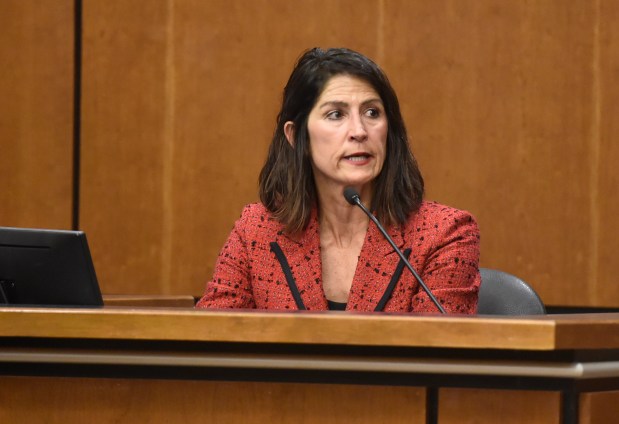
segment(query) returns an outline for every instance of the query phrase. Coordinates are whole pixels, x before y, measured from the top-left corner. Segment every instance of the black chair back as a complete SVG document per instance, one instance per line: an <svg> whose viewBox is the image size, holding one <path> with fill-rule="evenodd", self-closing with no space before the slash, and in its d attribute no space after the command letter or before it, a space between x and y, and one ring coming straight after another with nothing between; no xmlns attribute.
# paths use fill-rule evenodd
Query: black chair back
<svg viewBox="0 0 619 424"><path fill-rule="evenodd" d="M502 271L485 268L480 268L481 282L479 293L478 314L483 315L537 315L546 313L544 305L538 294L526 282L515 276Z"/></svg>

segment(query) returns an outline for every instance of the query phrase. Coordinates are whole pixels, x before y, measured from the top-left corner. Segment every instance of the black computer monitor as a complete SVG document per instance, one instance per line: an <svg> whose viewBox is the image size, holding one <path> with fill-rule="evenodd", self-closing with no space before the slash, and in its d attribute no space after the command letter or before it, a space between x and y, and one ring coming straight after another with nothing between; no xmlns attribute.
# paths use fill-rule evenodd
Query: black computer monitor
<svg viewBox="0 0 619 424"><path fill-rule="evenodd" d="M0 227L0 305L18 305L60 307L95 307L102 306L103 302L85 233L81 231L31 229L21 228Z"/></svg>

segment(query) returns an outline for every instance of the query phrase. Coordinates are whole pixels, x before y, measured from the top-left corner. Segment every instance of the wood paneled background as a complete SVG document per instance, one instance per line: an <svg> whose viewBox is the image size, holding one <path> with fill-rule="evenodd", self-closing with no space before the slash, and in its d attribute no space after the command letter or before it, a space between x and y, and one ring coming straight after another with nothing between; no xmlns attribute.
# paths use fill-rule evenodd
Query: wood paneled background
<svg viewBox="0 0 619 424"><path fill-rule="evenodd" d="M73 94L74 14L72 1L41 0L0 0L0 225L33 227L70 228L72 224L73 160L73 125L74 110Z"/></svg>
<svg viewBox="0 0 619 424"><path fill-rule="evenodd" d="M102 290L106 293L199 295L211 274L218 251L245 203L257 201L257 179L274 126L282 89L297 57L309 46L347 46L373 57L386 71L398 93L414 148L427 182L427 197L474 212L482 232L482 266L503 269L530 281L548 305L619 307L619 284L614 257L619 250L619 179L615 165L619 160L619 85L619 2L612 0L547 0L535 2L492 0L309 0L294 2L283 0L80 0L83 31L75 35L75 0L0 0L0 225L70 228L73 216L74 38L81 44L80 110L79 228L87 232Z"/></svg>

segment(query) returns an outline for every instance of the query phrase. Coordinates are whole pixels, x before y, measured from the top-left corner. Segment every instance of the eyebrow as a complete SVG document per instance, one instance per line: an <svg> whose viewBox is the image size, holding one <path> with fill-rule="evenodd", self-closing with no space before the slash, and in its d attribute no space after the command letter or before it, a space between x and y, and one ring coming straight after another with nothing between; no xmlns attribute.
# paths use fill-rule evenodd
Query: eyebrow
<svg viewBox="0 0 619 424"><path fill-rule="evenodd" d="M350 103L343 101L331 100L333 101L326 101L319 105L319 108L322 108L326 106L344 107L348 107ZM382 99L378 98L371 98L361 103L362 106L365 105L372 103L376 103L377 102L383 105Z"/></svg>

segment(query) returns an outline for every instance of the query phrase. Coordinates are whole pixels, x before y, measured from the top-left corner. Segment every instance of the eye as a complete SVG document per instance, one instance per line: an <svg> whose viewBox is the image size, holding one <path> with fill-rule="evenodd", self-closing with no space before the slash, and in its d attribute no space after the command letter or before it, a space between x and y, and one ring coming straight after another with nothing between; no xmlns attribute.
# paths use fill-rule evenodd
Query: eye
<svg viewBox="0 0 619 424"><path fill-rule="evenodd" d="M378 118L381 114L381 110L380 110L377 108L368 108L365 113L365 115L371 118Z"/></svg>
<svg viewBox="0 0 619 424"><path fill-rule="evenodd" d="M341 111L337 110L332 110L334 111L331 111L326 114L326 118L332 120L337 120L341 118L342 118L343 115Z"/></svg>

